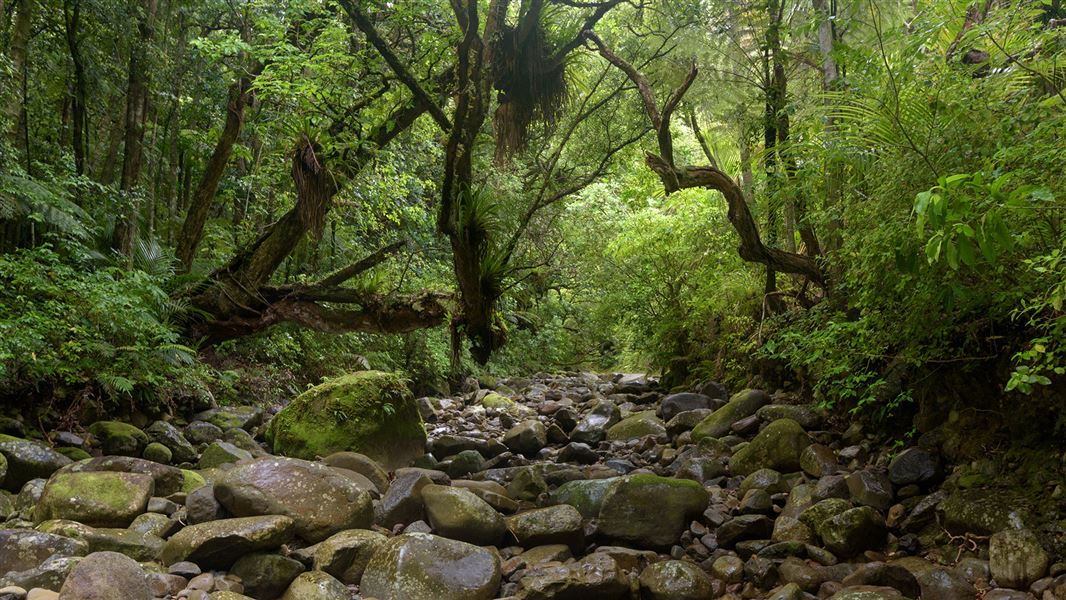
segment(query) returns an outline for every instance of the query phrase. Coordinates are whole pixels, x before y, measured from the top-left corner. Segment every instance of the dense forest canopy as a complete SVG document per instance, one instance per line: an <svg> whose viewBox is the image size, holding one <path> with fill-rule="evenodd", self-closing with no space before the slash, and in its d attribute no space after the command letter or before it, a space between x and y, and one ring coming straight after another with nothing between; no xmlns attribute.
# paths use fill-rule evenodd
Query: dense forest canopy
<svg viewBox="0 0 1066 600"><path fill-rule="evenodd" d="M742 383L755 374L772 386L791 386L824 403L886 420L922 404L1022 402L1027 411L1057 411L1066 361L1066 235L1062 226L1066 123L1066 6L1058 0L799 1L631 0L414 0L405 2L214 0L0 0L0 387L10 400L34 399L46 419L87 403L119 403L153 410L193 398L283 398L324 377L367 365L403 371L424 389L440 389L472 372L491 374L611 368L661 372L672 385L712 377Z"/></svg>

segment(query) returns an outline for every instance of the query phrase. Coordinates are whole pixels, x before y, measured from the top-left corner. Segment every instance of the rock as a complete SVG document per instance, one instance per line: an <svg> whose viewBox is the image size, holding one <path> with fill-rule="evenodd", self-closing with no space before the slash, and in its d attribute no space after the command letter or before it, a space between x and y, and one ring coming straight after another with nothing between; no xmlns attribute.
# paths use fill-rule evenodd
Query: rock
<svg viewBox="0 0 1066 600"><path fill-rule="evenodd" d="M894 503L892 485L886 474L868 469L854 472L847 476L846 481L851 498L854 503L875 508L881 511L887 511Z"/></svg>
<svg viewBox="0 0 1066 600"><path fill-rule="evenodd" d="M94 527L126 527L140 514L145 512L147 504L154 492L154 481L149 475L113 472L86 472L82 473L56 473L45 486L43 494L37 505L35 516L37 522L53 519L70 519Z"/></svg>
<svg viewBox="0 0 1066 600"><path fill-rule="evenodd" d="M187 519L190 524L197 524L225 518L232 517L215 497L213 484L207 484L187 495L186 504Z"/></svg>
<svg viewBox="0 0 1066 600"><path fill-rule="evenodd" d="M518 544L524 548L556 544L565 544L576 554L584 550L584 533L582 516L575 507L565 504L522 512L506 519L506 527L514 536Z"/></svg>
<svg viewBox="0 0 1066 600"><path fill-rule="evenodd" d="M878 548L884 543L886 530L883 518L872 507L865 506L847 510L825 520L815 528L828 550L841 557L852 557L865 550Z"/></svg>
<svg viewBox="0 0 1066 600"><path fill-rule="evenodd" d="M608 489L616 480L616 477L607 479L585 480L578 480L565 483L551 493L550 500L557 504L565 504L575 507L584 518L589 519L598 517L601 508Z"/></svg>
<svg viewBox="0 0 1066 600"><path fill-rule="evenodd" d="M341 451L361 452L390 470L407 465L425 453L426 435L414 399L398 375L376 371L363 371L336 378L303 393L291 402L271 420L267 435L276 453L298 458L311 459Z"/></svg>
<svg viewBox="0 0 1066 600"><path fill-rule="evenodd" d="M166 421L155 421L144 430L149 439L153 442L164 446L171 451L173 460L178 463L193 463L197 458L197 453L194 447L176 427Z"/></svg>
<svg viewBox="0 0 1066 600"><path fill-rule="evenodd" d="M269 455L255 440L249 432L240 428L231 428L224 431L222 440L250 453L254 457L260 457Z"/></svg>
<svg viewBox="0 0 1066 600"><path fill-rule="evenodd" d="M888 475L891 482L899 487L912 484L925 485L939 481L943 476L940 457L936 454L920 448L915 447L906 449L894 458L889 464Z"/></svg>
<svg viewBox="0 0 1066 600"><path fill-rule="evenodd" d="M711 573L717 578L727 583L739 583L743 578L744 562L738 557L730 555L718 557L711 565Z"/></svg>
<svg viewBox="0 0 1066 600"><path fill-rule="evenodd" d="M241 557L231 566L230 573L239 577L246 593L260 600L274 600L282 595L296 577L305 571L304 565L297 560L277 554L269 553L253 553Z"/></svg>
<svg viewBox="0 0 1066 600"><path fill-rule="evenodd" d="M250 431L263 422L263 410L255 406L230 406L226 407L209 409L194 415L194 419L212 424L224 431L233 428L238 428Z"/></svg>
<svg viewBox="0 0 1066 600"><path fill-rule="evenodd" d="M605 493L599 514L598 533L608 539L631 543L644 548L664 548L676 543L681 533L687 528L689 521L707 508L709 497L702 485L692 481L641 474L622 477L612 482Z"/></svg>
<svg viewBox="0 0 1066 600"><path fill-rule="evenodd" d="M360 589L363 596L380 600L489 600L494 599L501 580L500 561L495 553L470 544L428 534L404 534L391 539L371 559L363 575Z"/></svg>
<svg viewBox="0 0 1066 600"><path fill-rule="evenodd" d="M669 420L666 424L667 433L671 436L677 436L690 431L714 411L707 409L698 409L679 413ZM704 438L708 440L714 438Z"/></svg>
<svg viewBox="0 0 1066 600"><path fill-rule="evenodd" d="M642 597L647 600L703 600L712 597L713 591L710 578L699 568L692 563L675 560L668 560L650 565L641 572L639 579Z"/></svg>
<svg viewBox="0 0 1066 600"><path fill-rule="evenodd" d="M424 505L422 499L421 492L424 487L432 483L431 479L420 471L409 471L398 474L384 495L376 511L375 522L384 527L391 528L398 524L408 524L424 518Z"/></svg>
<svg viewBox="0 0 1066 600"><path fill-rule="evenodd" d="M653 436L657 438L666 436L666 429L664 423L656 417L654 411L644 411L635 413L623 419L608 429L605 436L608 441L626 441L641 438L647 436Z"/></svg>
<svg viewBox="0 0 1066 600"><path fill-rule="evenodd" d="M143 450L150 440L142 430L130 424L118 421L99 421L89 426L88 432L93 435L105 454L135 457L140 457Z"/></svg>
<svg viewBox="0 0 1066 600"><path fill-rule="evenodd" d="M795 583L788 583L771 591L766 600L805 600L805 596L800 586Z"/></svg>
<svg viewBox="0 0 1066 600"><path fill-rule="evenodd" d="M1048 572L1049 556L1033 532L1027 529L1001 531L991 536L989 548L989 565L993 579L1000 586L1019 589L1027 589L1030 584L1044 576Z"/></svg>
<svg viewBox="0 0 1066 600"><path fill-rule="evenodd" d="M852 505L847 500L836 498L830 498L818 502L802 511L799 516L799 520L816 532L823 522L829 518L840 514L850 509Z"/></svg>
<svg viewBox="0 0 1066 600"><path fill-rule="evenodd" d="M710 409L712 400L710 397L703 394L683 392L666 396L662 401L658 410L658 414L663 420L668 422L681 413L695 410Z"/></svg>
<svg viewBox="0 0 1066 600"><path fill-rule="evenodd" d="M204 444L209 444L222 438L224 433L222 429L215 425L207 422L194 420L186 426L183 435L190 442L197 445Z"/></svg>
<svg viewBox="0 0 1066 600"><path fill-rule="evenodd" d="M1023 529L1031 518L1026 508L1027 502L1020 496L1004 490L997 490L992 494L987 490L975 488L955 491L938 504L937 509L942 515L944 527L954 534L974 533L980 535L990 535L1005 529Z"/></svg>
<svg viewBox="0 0 1066 600"><path fill-rule="evenodd" d="M599 455L587 444L576 442L571 442L561 449L557 457L557 462L565 463L594 464L599 461Z"/></svg>
<svg viewBox="0 0 1066 600"><path fill-rule="evenodd" d="M200 470L215 468L228 463L235 463L242 460L252 460L253 457L251 453L230 443L222 441L214 441L206 447L199 460L198 467Z"/></svg>
<svg viewBox="0 0 1066 600"><path fill-rule="evenodd" d="M170 464L173 459L173 452L166 446L157 442L150 442L145 448L142 454L143 458L150 461L166 465Z"/></svg>
<svg viewBox="0 0 1066 600"><path fill-rule="evenodd" d="M839 468L835 452L826 446L819 444L812 444L803 450L800 456L800 466L803 471L812 477L819 478L836 473Z"/></svg>
<svg viewBox="0 0 1066 600"><path fill-rule="evenodd" d="M736 517L725 522L718 528L717 535L718 544L725 548L730 548L737 542L745 540L768 539L772 534L774 523L767 516L750 514Z"/></svg>
<svg viewBox="0 0 1066 600"><path fill-rule="evenodd" d="M904 600L904 598L899 592L892 588L879 586L866 586L864 585L847 587L830 596L830 600Z"/></svg>
<svg viewBox="0 0 1066 600"><path fill-rule="evenodd" d="M601 599L609 600L625 598L630 588L629 579L616 560L604 552L595 552L572 564L544 566L530 571L519 581L515 596L519 600L560 600Z"/></svg>
<svg viewBox="0 0 1066 600"><path fill-rule="evenodd" d="M86 555L87 546L85 542L47 533L21 529L0 529L0 574L5 574L32 569L49 559Z"/></svg>
<svg viewBox="0 0 1066 600"><path fill-rule="evenodd" d="M977 597L976 589L958 573L953 569L940 568L930 565L914 570L909 568L917 579L922 591L921 600L971 600Z"/></svg>
<svg viewBox="0 0 1066 600"><path fill-rule="evenodd" d="M436 533L445 537L478 545L496 545L501 541L506 531L506 525L501 515L494 510L489 504L467 489L431 484L422 488L422 497L429 522Z"/></svg>
<svg viewBox="0 0 1066 600"><path fill-rule="evenodd" d="M73 460L39 443L15 439L0 442L0 453L4 456L7 467L3 485L4 489L17 492L29 481L40 478L46 479L63 466L71 464Z"/></svg>
<svg viewBox="0 0 1066 600"><path fill-rule="evenodd" d="M449 476L456 478L463 477L485 470L485 460L477 450L464 450L452 456L445 468Z"/></svg>
<svg viewBox="0 0 1066 600"><path fill-rule="evenodd" d="M849 575L842 580L844 586L881 586L893 588L903 596L910 598L918 598L921 594L921 588L913 574L902 566L880 562L875 562L860 565Z"/></svg>
<svg viewBox="0 0 1066 600"><path fill-rule="evenodd" d="M756 411L756 415L762 422L767 423L786 418L797 422L806 430L818 429L822 426L825 416L825 412L808 405L795 405L771 404L762 407Z"/></svg>
<svg viewBox="0 0 1066 600"><path fill-rule="evenodd" d="M513 400L495 392L488 392L482 399L480 403L485 409L506 410L510 409L515 406L515 402Z"/></svg>
<svg viewBox="0 0 1066 600"><path fill-rule="evenodd" d="M361 474L372 482L379 492L383 494L388 490L390 484L388 474L376 461L363 454L352 452L338 452L323 458L322 462L328 466L346 469Z"/></svg>
<svg viewBox="0 0 1066 600"><path fill-rule="evenodd" d="M295 522L289 517L272 515L218 520L186 527L167 540L161 555L162 562L167 565L182 561L190 561L204 567L215 568L226 568L238 558L249 553L277 548L293 539L296 529Z"/></svg>
<svg viewBox="0 0 1066 600"><path fill-rule="evenodd" d="M377 532L366 530L347 530L336 534L317 545L313 557L313 569L326 572L345 584L358 584L372 556L386 544L388 538Z"/></svg>
<svg viewBox="0 0 1066 600"><path fill-rule="evenodd" d="M529 458L535 457L538 452L547 445L547 432L545 426L539 421L535 419L528 419L514 426L504 434L503 443L512 451L523 455Z"/></svg>
<svg viewBox="0 0 1066 600"><path fill-rule="evenodd" d="M597 444L605 439L607 429L620 421L621 417L619 409L612 401L602 400L596 403L585 417L570 432L571 441L590 444Z"/></svg>
<svg viewBox="0 0 1066 600"><path fill-rule="evenodd" d="M792 472L800 469L799 459L802 452L810 443L808 436L799 424L789 419L781 419L769 424L758 433L753 440L735 453L730 462L730 467L733 473L739 475L746 475L760 468L768 468L783 472Z"/></svg>
<svg viewBox="0 0 1066 600"><path fill-rule="evenodd" d="M149 589L144 571L135 560L114 552L96 552L85 557L69 574L59 593L61 600L150 600L154 597Z"/></svg>
<svg viewBox="0 0 1066 600"><path fill-rule="evenodd" d="M214 484L214 496L229 512L238 517L266 515L284 515L294 519L297 535L311 543L318 542L341 530L368 528L374 519L370 494L348 479L322 464L291 458L267 457L240 464L228 471Z"/></svg>
<svg viewBox="0 0 1066 600"><path fill-rule="evenodd" d="M707 437L719 438L729 433L734 422L755 414L757 410L769 402L768 394L760 390L746 389L735 394L726 405L716 410L697 425L692 431L692 438L695 442Z"/></svg>
<svg viewBox="0 0 1066 600"><path fill-rule="evenodd" d="M185 483L185 476L181 469L175 467L163 465L139 458L120 456L107 456L93 458L68 465L62 468L62 472L80 473L89 472L106 472L137 473L151 476L155 483L154 493L159 496L167 496L181 491Z"/></svg>
<svg viewBox="0 0 1066 600"><path fill-rule="evenodd" d="M346 586L328 574L320 571L312 571L303 573L296 577L282 596L281 600L348 600L352 597Z"/></svg>

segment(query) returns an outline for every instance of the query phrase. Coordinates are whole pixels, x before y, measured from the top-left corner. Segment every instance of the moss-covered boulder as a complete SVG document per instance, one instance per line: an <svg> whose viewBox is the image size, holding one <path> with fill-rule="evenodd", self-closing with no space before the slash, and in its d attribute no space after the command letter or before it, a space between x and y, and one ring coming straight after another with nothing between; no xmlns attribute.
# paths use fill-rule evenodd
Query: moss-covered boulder
<svg viewBox="0 0 1066 600"><path fill-rule="evenodd" d="M824 520L816 529L827 549L839 557L849 558L863 551L881 547L885 541L886 532L885 521L877 511L870 507L864 506L850 509Z"/></svg>
<svg viewBox="0 0 1066 600"><path fill-rule="evenodd" d="M498 545L506 532L506 526L502 516L485 501L467 489L440 485L430 484L423 488L421 494L429 522L436 533L445 537L479 545Z"/></svg>
<svg viewBox="0 0 1066 600"><path fill-rule="evenodd" d="M251 453L230 443L222 441L217 441L208 445L201 455L197 465L199 469L208 469L220 467L222 465L235 463L242 460L251 460L253 457Z"/></svg>
<svg viewBox="0 0 1066 600"><path fill-rule="evenodd" d="M173 460L178 463L194 462L197 458L197 451L181 432L173 425L164 421L155 421L144 430L152 442L161 444L171 451Z"/></svg>
<svg viewBox="0 0 1066 600"><path fill-rule="evenodd" d="M790 419L781 419L771 423L758 433L754 439L735 453L730 462L730 468L735 475L747 475L763 468L773 469L785 473L794 472L800 470L800 457L803 451L811 442L803 428L796 422Z"/></svg>
<svg viewBox="0 0 1066 600"><path fill-rule="evenodd" d="M173 459L173 452L166 446L158 442L150 442L145 448L142 454L144 459L164 465L168 465Z"/></svg>
<svg viewBox="0 0 1066 600"><path fill-rule="evenodd" d="M8 465L7 460L3 454L0 454L0 482L2 482L6 476Z"/></svg>
<svg viewBox="0 0 1066 600"><path fill-rule="evenodd" d="M769 402L768 394L760 390L745 389L735 394L726 405L713 412L696 426L692 431L692 438L694 442L706 437L719 438L729 433L734 422L754 414Z"/></svg>
<svg viewBox="0 0 1066 600"><path fill-rule="evenodd" d="M702 569L690 562L675 560L669 560L650 565L641 572L639 579L643 599L652 600L701 600L713 597L713 588L711 579Z"/></svg>
<svg viewBox="0 0 1066 600"><path fill-rule="evenodd" d="M487 409L508 410L515 406L515 402L511 399L504 396L496 392L490 392L483 397L480 404Z"/></svg>
<svg viewBox="0 0 1066 600"><path fill-rule="evenodd" d="M316 545L313 557L313 570L326 572L346 584L359 584L367 565L374 554L387 543L388 538L380 533L374 531L354 529L340 532Z"/></svg>
<svg viewBox="0 0 1066 600"><path fill-rule="evenodd" d="M272 515L266 516L224 519L188 526L169 538L162 551L161 560L165 566L184 561L193 562L202 568L227 568L243 555L259 551L275 549L292 540L295 533L295 523L290 517Z"/></svg>
<svg viewBox="0 0 1066 600"><path fill-rule="evenodd" d="M320 571L311 571L299 574L279 600L348 600L352 597L346 586L327 573Z"/></svg>
<svg viewBox="0 0 1066 600"><path fill-rule="evenodd" d="M32 569L49 559L78 556L83 556L88 550L85 542L53 534L24 529L0 529L0 574L5 574Z"/></svg>
<svg viewBox="0 0 1066 600"><path fill-rule="evenodd" d="M426 434L413 397L398 375L376 371L364 371L336 378L309 390L296 398L272 419L268 434L275 453L308 460L342 451L360 452L379 462L387 469L391 470L407 465L425 453Z"/></svg>
<svg viewBox="0 0 1066 600"><path fill-rule="evenodd" d="M99 421L89 426L88 430L94 437L105 454L138 457L150 441L146 433L135 426L118 421Z"/></svg>
<svg viewBox="0 0 1066 600"><path fill-rule="evenodd" d="M41 498L36 507L35 516L37 522L53 519L68 519L95 527L126 527L140 514L145 511L148 501L154 493L154 480L148 475L133 473L107 472L84 472L80 473L57 473L46 484Z"/></svg>
<svg viewBox="0 0 1066 600"><path fill-rule="evenodd" d="M272 600L281 596L297 576L306 570L305 566L297 560L280 554L263 552L245 555L236 561L229 572L240 578L245 592L254 598Z"/></svg>
<svg viewBox="0 0 1066 600"><path fill-rule="evenodd" d="M991 536L989 548L990 571L998 585L1018 589L1026 589L1034 582L1046 574L1050 560L1035 533L1030 530L1021 529L1019 530L1004 530Z"/></svg>
<svg viewBox="0 0 1066 600"><path fill-rule="evenodd" d="M234 428L239 428L250 431L255 427L262 423L264 414L260 407L252 406L228 406L230 407L214 408L199 413L194 416L194 420L203 421L215 425L223 431Z"/></svg>
<svg viewBox="0 0 1066 600"><path fill-rule="evenodd" d="M598 533L608 539L651 549L668 547L676 543L693 518L701 514L707 507L709 500L708 494L701 484L690 480L668 478L647 474L640 474L617 478L607 490L599 513Z"/></svg>
<svg viewBox="0 0 1066 600"><path fill-rule="evenodd" d="M563 544L569 546L572 552L578 553L584 550L584 535L582 514L575 508L566 504L526 511L512 516L506 519L507 529L511 532L518 544L524 548L531 548L544 545Z"/></svg>
<svg viewBox="0 0 1066 600"><path fill-rule="evenodd" d="M473 545L428 534L410 533L391 538L371 559L363 575L360 591L364 597L372 597L381 600L489 600L494 599L501 580L500 561L497 553Z"/></svg>
<svg viewBox="0 0 1066 600"><path fill-rule="evenodd" d="M627 441L647 436L662 437L666 436L666 428L663 422L656 416L654 411L644 411L632 414L609 428L606 433L606 440L611 441Z"/></svg>
<svg viewBox="0 0 1066 600"><path fill-rule="evenodd" d="M88 459L62 467L61 472L81 473L86 472L109 472L136 473L148 475L155 481L155 496L168 496L181 490L184 482L183 472L179 468L160 464L138 458L122 456L107 456Z"/></svg>
<svg viewBox="0 0 1066 600"><path fill-rule="evenodd" d="M575 507L584 518L590 519L598 516L608 489L619 478L606 478L608 479L577 480L565 483L552 492L550 496L551 501L558 504L566 504Z"/></svg>

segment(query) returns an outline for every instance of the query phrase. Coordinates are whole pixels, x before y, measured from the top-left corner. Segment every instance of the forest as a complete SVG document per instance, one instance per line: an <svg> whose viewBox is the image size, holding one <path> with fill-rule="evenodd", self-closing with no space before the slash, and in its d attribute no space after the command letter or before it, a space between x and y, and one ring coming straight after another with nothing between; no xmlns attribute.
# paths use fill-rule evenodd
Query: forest
<svg viewBox="0 0 1066 600"><path fill-rule="evenodd" d="M643 471L703 484L705 513L676 499L682 538L649 542L598 506L578 516L601 523L597 539L664 551L679 563L633 582L644 598L772 597L895 598L839 595L843 573L810 588L783 576L795 553L764 558L744 541L808 542L805 559L832 568L815 550L874 561L933 547L959 549L951 568L991 558L994 585L939 592L916 571L899 598L1066 598L1066 568L1002 565L1007 546L1054 558L1063 545L1066 443L1066 1L1033 0L0 0L0 442L3 536L68 517L82 526L132 527L128 518L80 519L48 501L66 462L123 456L177 466L214 489L221 516L280 519L285 510L248 510L231 475L269 452L357 473L374 482L375 527L420 522L436 535L449 530L425 493L425 519L379 515L409 465L502 488L481 487L523 549L518 508L570 506L554 467L575 462L620 477L619 498ZM819 527L787 516L799 487L846 475L848 512L872 509L889 542L832 543ZM998 543L1000 516L937 517L940 533L901 529L925 499L993 485L1010 488L1037 518ZM550 592L519 576L532 567L503 551L504 579L455 598L624 598L593 587ZM10 443L61 455L51 469L25 471ZM378 573L362 598L423 598ZM155 495L192 512L195 486L162 494L158 471ZM770 432L773 453L806 439L788 458L748 458ZM290 580L258 598L313 598ZM64 580L7 578L6 584L57 591ZM777 535L786 517L823 542ZM376 470L329 457L335 450L370 456ZM800 476L757 487L748 480L766 470ZM577 565L609 571L568 537ZM894 586L887 565L854 585ZM185 548L182 556L209 570L215 555ZM0 548L0 575L42 567L6 561ZM745 518L735 553L722 531ZM295 536L310 544L327 539L298 522ZM442 536L493 548L503 534L467 538ZM151 557L88 541L90 550L115 550L143 563ZM754 485L773 509L746 508ZM668 582L688 578L697 591L671 592ZM537 475L490 474L539 464ZM347 433L314 432L339 418ZM157 536L165 558L178 533ZM855 474L887 468L875 485ZM743 559L735 580L721 559ZM360 577L334 575L356 594ZM773 561L770 579L751 560ZM149 469L83 466L85 472ZM888 500L863 500L887 485Z"/></svg>

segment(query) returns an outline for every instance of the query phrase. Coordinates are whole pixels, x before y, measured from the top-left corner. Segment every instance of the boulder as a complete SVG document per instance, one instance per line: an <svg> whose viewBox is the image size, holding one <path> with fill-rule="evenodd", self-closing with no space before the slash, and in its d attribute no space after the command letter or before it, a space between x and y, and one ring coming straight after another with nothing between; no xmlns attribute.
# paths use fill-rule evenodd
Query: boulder
<svg viewBox="0 0 1066 600"><path fill-rule="evenodd" d="M800 455L811 442L803 428L796 422L790 419L780 419L769 424L760 431L751 442L745 445L734 454L730 462L731 471L737 475L747 475L761 468L768 468L783 472L792 472L800 469Z"/></svg>
<svg viewBox="0 0 1066 600"><path fill-rule="evenodd" d="M424 518L424 506L421 494L422 489L433 482L424 472L414 470L398 473L376 509L375 522L379 525L390 528L398 524L408 524Z"/></svg>
<svg viewBox="0 0 1066 600"><path fill-rule="evenodd" d="M292 558L273 553L254 553L240 557L230 569L230 573L239 577L246 593L259 600L274 600L282 595L296 577L306 570L303 564Z"/></svg>
<svg viewBox="0 0 1066 600"><path fill-rule="evenodd" d="M48 533L25 529L0 529L0 574L5 574L32 569L51 558L82 556L87 553L87 544L82 541Z"/></svg>
<svg viewBox="0 0 1066 600"><path fill-rule="evenodd" d="M89 426L88 431L95 439L105 454L136 457L140 456L144 448L150 441L145 432L130 424L118 421L99 421Z"/></svg>
<svg viewBox="0 0 1066 600"><path fill-rule="evenodd" d="M96 527L126 527L140 514L145 512L149 500L154 494L154 480L148 475L133 473L109 472L83 472L79 473L57 473L47 483L35 510L35 520L39 522L51 519L68 519Z"/></svg>
<svg viewBox="0 0 1066 600"><path fill-rule="evenodd" d="M669 421L679 414L688 411L708 409L711 407L712 399L704 394L684 392L669 395L664 398L661 403L658 410L658 415L665 421Z"/></svg>
<svg viewBox="0 0 1066 600"><path fill-rule="evenodd" d="M628 576L613 557L603 552L595 552L574 563L563 565L547 565L531 570L519 581L515 597L519 600L574 600L591 599L620 600L627 597L630 589L630 582Z"/></svg>
<svg viewBox="0 0 1066 600"><path fill-rule="evenodd" d="M524 548L531 548L544 545L565 544L576 554L584 550L584 535L582 514L575 508L565 503L555 506L527 511L506 518L507 528L515 538L518 544Z"/></svg>
<svg viewBox="0 0 1066 600"><path fill-rule="evenodd" d="M865 550L879 548L885 541L886 532L884 519L871 507L863 506L850 509L824 520L815 528L827 549L842 558L849 558L858 554Z"/></svg>
<svg viewBox="0 0 1066 600"><path fill-rule="evenodd" d="M363 575L360 590L363 596L384 600L490 600L496 597L501 578L499 557L493 552L467 543L422 533L410 533L391 538L371 559Z"/></svg>
<svg viewBox="0 0 1066 600"><path fill-rule="evenodd" d="M925 485L937 482L943 477L942 465L939 455L921 448L914 447L904 450L891 461L888 468L888 476L891 482L898 486L904 486L912 484Z"/></svg>
<svg viewBox="0 0 1066 600"><path fill-rule="evenodd" d="M318 542L339 531L347 529L366 529L373 522L373 509L370 494L352 481L322 464L297 459L278 457L266 457L240 464L226 472L214 485L214 496L230 513L238 517L266 515L284 515L294 519L297 535L311 543Z"/></svg>
<svg viewBox="0 0 1066 600"><path fill-rule="evenodd" d="M501 515L486 502L467 489L431 484L424 487L421 493L428 520L435 533L448 538L479 545L494 545L499 544L506 532L506 525Z"/></svg>
<svg viewBox="0 0 1066 600"><path fill-rule="evenodd" d="M251 453L228 442L220 441L215 441L208 445L204 450L198 462L198 468L202 470L216 468L228 463L235 463L242 460L251 460L253 457Z"/></svg>
<svg viewBox="0 0 1066 600"><path fill-rule="evenodd" d="M150 442L145 448L142 454L143 459L165 465L169 465L173 460L173 452L166 446L158 442Z"/></svg>
<svg viewBox="0 0 1066 600"><path fill-rule="evenodd" d="M713 597L713 590L711 581L704 571L692 563L678 560L669 560L650 565L642 571L639 577L639 582L643 598L647 600L703 600Z"/></svg>
<svg viewBox="0 0 1066 600"><path fill-rule="evenodd" d="M63 466L71 464L73 460L40 443L16 439L8 439L0 442L0 453L4 456L7 467L5 477L3 481L3 488L7 490L17 492L28 482L34 479L42 478L46 479Z"/></svg>
<svg viewBox="0 0 1066 600"><path fill-rule="evenodd" d="M662 437L666 436L666 428L663 422L655 416L654 411L644 411L635 413L623 419L608 429L606 435L607 441L627 441L647 436Z"/></svg>
<svg viewBox="0 0 1066 600"><path fill-rule="evenodd" d="M376 371L364 371L336 378L304 392L283 409L271 420L268 436L276 453L299 458L310 459L342 451L360 452L379 462L390 470L407 465L425 453L426 434L414 399L398 375Z"/></svg>
<svg viewBox="0 0 1066 600"><path fill-rule="evenodd" d="M1048 572L1049 556L1034 533L1028 529L1001 531L991 536L989 548L989 565L993 579L1000 586L1021 589L1028 589L1029 585L1042 577Z"/></svg>
<svg viewBox="0 0 1066 600"><path fill-rule="evenodd" d="M160 464L139 458L122 456L105 456L80 461L61 468L61 472L79 473L94 472L113 472L143 474L151 477L154 481L154 493L159 496L168 496L182 490L185 484L185 476L182 470L175 467Z"/></svg>
<svg viewBox="0 0 1066 600"><path fill-rule="evenodd" d="M1006 490L996 490L992 493L984 489L975 488L969 489L957 490L941 501L936 510L941 513L944 527L954 534L961 535L968 532L980 535L990 535L1005 529L1020 529L1029 524L1031 517L1027 507L1027 500L1019 493Z"/></svg>
<svg viewBox="0 0 1066 600"><path fill-rule="evenodd" d="M145 433L152 442L163 445L170 450L174 461L178 463L191 463L197 459L197 453L194 447L176 427L166 421L155 421L144 430Z"/></svg>
<svg viewBox="0 0 1066 600"><path fill-rule="evenodd" d="M590 444L597 444L606 438L606 430L621 420L620 410L614 403L608 400L601 400L596 402L589 412L570 432L571 441Z"/></svg>
<svg viewBox="0 0 1066 600"><path fill-rule="evenodd" d="M194 420L185 427L183 435L190 442L197 445L204 444L209 444L222 438L224 433L222 429L215 425L202 421Z"/></svg>
<svg viewBox="0 0 1066 600"><path fill-rule="evenodd" d="M894 499L892 485L887 475L882 472L868 469L854 472L847 476L846 482L852 501L857 504L872 507L885 512L892 506Z"/></svg>
<svg viewBox="0 0 1066 600"><path fill-rule="evenodd" d="M311 571L303 573L296 577L282 596L280 600L350 600L351 596L346 586L330 575L321 571Z"/></svg>
<svg viewBox="0 0 1066 600"><path fill-rule="evenodd" d="M528 458L533 458L543 448L547 445L547 431L543 423L535 419L528 419L509 429L504 435L502 440L504 445L509 449Z"/></svg>
<svg viewBox="0 0 1066 600"><path fill-rule="evenodd" d="M59 597L63 600L152 600L153 596L148 586L145 573L138 563L131 558L115 552L95 552L85 557L73 568L59 592Z"/></svg>
<svg viewBox="0 0 1066 600"><path fill-rule="evenodd" d="M550 494L550 501L557 504L566 504L575 507L583 517L587 519L596 518L599 514L609 487L615 482L618 478L609 478L605 479L579 480L567 482L560 486Z"/></svg>
<svg viewBox="0 0 1066 600"><path fill-rule="evenodd" d="M322 462L328 466L346 469L361 474L372 482L379 492L383 494L388 490L390 484L388 474L378 462L363 454L352 452L338 452L322 458Z"/></svg>
<svg viewBox="0 0 1066 600"><path fill-rule="evenodd" d="M296 532L295 522L289 517L272 515L218 520L186 527L167 540L160 557L165 566L184 561L189 561L206 568L227 568L237 559L247 554L265 550L273 550L290 541Z"/></svg>
<svg viewBox="0 0 1066 600"><path fill-rule="evenodd" d="M692 431L692 438L695 442L707 437L718 438L729 433L734 422L755 414L757 410L769 402L769 397L765 392L758 390L745 389L733 395L726 405L716 410L697 425Z"/></svg>
<svg viewBox="0 0 1066 600"><path fill-rule="evenodd" d="M194 415L194 419L212 424L224 431L234 428L238 428L250 431L255 427L262 423L264 414L262 408L254 406L229 406L218 408L209 409Z"/></svg>
<svg viewBox="0 0 1066 600"><path fill-rule="evenodd" d="M607 489L599 512L598 533L607 539L635 544L640 547L652 549L668 547L676 543L680 535L688 526L692 518L698 516L707 508L709 496L701 484L688 480L668 478L645 474L616 478Z"/></svg>
<svg viewBox="0 0 1066 600"><path fill-rule="evenodd" d="M326 572L345 584L359 584L367 565L374 554L385 545L388 539L382 534L367 530L348 530L337 533L316 546L313 557L313 569Z"/></svg>

